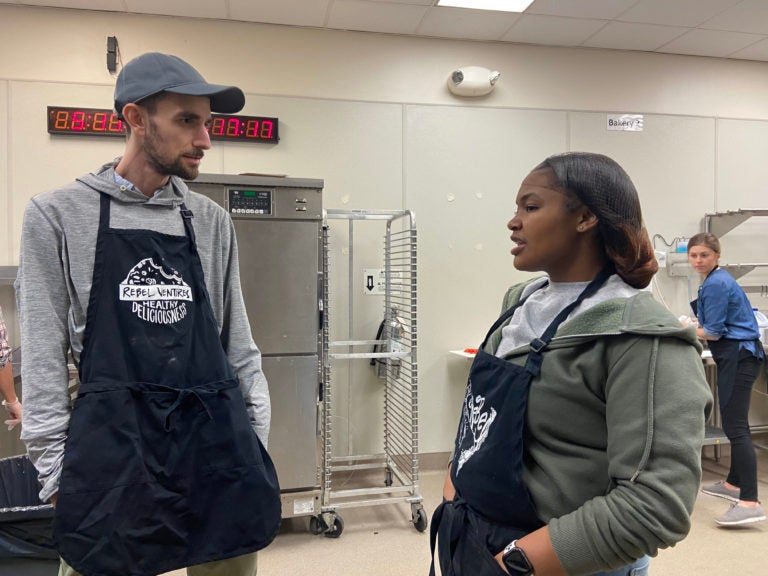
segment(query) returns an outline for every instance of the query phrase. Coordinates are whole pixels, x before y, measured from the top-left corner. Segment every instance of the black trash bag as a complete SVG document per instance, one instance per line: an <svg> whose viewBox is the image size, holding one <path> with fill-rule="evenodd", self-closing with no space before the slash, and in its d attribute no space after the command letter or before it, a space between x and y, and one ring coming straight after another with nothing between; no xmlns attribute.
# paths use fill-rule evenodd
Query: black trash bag
<svg viewBox="0 0 768 576"><path fill-rule="evenodd" d="M32 558L56 560L59 556L54 547L52 523L54 512L53 505L42 503L38 496L39 489L38 473L26 455L0 459L0 558Z"/></svg>

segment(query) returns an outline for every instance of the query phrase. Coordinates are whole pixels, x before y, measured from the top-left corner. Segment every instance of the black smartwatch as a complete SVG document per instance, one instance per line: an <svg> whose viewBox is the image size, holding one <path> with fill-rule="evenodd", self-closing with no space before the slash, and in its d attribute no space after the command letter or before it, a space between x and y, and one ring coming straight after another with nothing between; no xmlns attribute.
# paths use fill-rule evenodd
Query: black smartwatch
<svg viewBox="0 0 768 576"><path fill-rule="evenodd" d="M516 576L534 576L533 568L527 556L523 550L517 547L517 540L514 540L504 548L502 558L504 565L511 575Z"/></svg>

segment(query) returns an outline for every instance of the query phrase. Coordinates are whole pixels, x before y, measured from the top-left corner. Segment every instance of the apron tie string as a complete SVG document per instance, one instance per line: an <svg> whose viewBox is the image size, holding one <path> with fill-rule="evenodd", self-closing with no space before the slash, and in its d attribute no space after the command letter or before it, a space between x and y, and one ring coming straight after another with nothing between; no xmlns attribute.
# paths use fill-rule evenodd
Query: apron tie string
<svg viewBox="0 0 768 576"><path fill-rule="evenodd" d="M191 388L187 389L176 389L177 395L174 401L165 413L164 430L169 433L171 429L171 425L170 421L172 413L177 410L188 396L193 396L196 398L207 414L208 420L212 420L213 416L211 410L202 395L205 394L209 395L216 394L218 390L196 388Z"/></svg>
<svg viewBox="0 0 768 576"><path fill-rule="evenodd" d="M454 558L456 549L463 532L468 510L467 502L457 493L454 499L450 501L444 500L436 509L431 520L430 533L431 559L430 576L435 576L434 554L436 549L436 540L439 533L443 539L447 538L451 561ZM444 511L449 506L452 508L446 516L447 526L442 523Z"/></svg>
<svg viewBox="0 0 768 576"><path fill-rule="evenodd" d="M213 420L213 413L208 403L210 399L223 390L234 388L239 385L237 379L231 379L202 384L188 388L180 388L163 384L146 382L136 383L129 383L118 381L86 382L81 384L80 395L129 389L140 392L175 394L174 400L164 414L164 428L167 433L171 431L171 416L183 403L187 397L193 396L203 408L209 420Z"/></svg>

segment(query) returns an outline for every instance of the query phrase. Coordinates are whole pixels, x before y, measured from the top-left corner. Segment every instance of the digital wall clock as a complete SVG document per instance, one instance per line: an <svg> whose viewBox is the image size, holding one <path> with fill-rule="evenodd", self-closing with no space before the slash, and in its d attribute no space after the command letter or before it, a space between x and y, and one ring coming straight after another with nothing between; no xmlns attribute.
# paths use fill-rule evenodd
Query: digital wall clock
<svg viewBox="0 0 768 576"><path fill-rule="evenodd" d="M257 142L270 142L275 143L279 142L278 131L278 118L236 115L212 114L212 122L208 132L212 140L235 140Z"/></svg>
<svg viewBox="0 0 768 576"><path fill-rule="evenodd" d="M125 136L123 122L112 109L73 107L47 106L47 125L49 134L81 135ZM278 118L257 116L212 114L212 122L208 129L211 140L271 143L279 142L278 125Z"/></svg>
<svg viewBox="0 0 768 576"><path fill-rule="evenodd" d="M52 134L85 134L115 136L124 136L125 132L121 121L113 110L106 109L47 106L47 112L48 132Z"/></svg>

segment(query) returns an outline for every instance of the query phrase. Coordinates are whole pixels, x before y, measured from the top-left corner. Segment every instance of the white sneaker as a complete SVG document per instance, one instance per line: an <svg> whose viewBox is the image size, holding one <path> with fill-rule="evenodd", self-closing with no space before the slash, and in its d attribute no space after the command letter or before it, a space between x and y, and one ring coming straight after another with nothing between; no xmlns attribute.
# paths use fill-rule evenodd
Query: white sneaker
<svg viewBox="0 0 768 576"><path fill-rule="evenodd" d="M701 491L704 493L726 499L735 502L739 502L740 489L732 489L727 487L723 481L712 484L702 486Z"/></svg>
<svg viewBox="0 0 768 576"><path fill-rule="evenodd" d="M717 524L723 526L737 526L766 520L765 512L762 506L752 507L742 506L735 502L726 513L716 518Z"/></svg>

